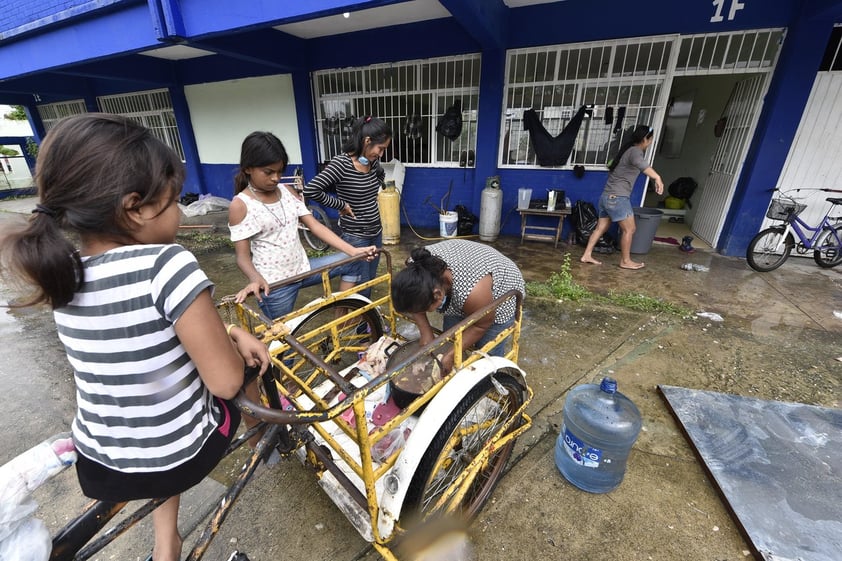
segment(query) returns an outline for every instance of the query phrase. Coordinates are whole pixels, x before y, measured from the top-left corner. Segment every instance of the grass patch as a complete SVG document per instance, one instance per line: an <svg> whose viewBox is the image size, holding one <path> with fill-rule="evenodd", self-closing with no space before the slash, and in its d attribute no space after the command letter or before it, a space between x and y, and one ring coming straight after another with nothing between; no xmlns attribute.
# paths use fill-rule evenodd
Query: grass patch
<svg viewBox="0 0 842 561"><path fill-rule="evenodd" d="M527 294L534 297L551 298L564 301L588 301L608 303L639 311L651 313L658 313L662 312L685 317L692 315L692 311L681 306L656 298L639 293L627 292L610 292L607 296L594 293L574 280L571 271L571 254L565 253L560 271L552 273L546 281L526 283Z"/></svg>
<svg viewBox="0 0 842 561"><path fill-rule="evenodd" d="M176 238L176 242L195 254L207 253L219 250L226 249L230 250L233 255L233 245L227 233L223 232L201 229L203 230L185 230L179 231Z"/></svg>
<svg viewBox="0 0 842 561"><path fill-rule="evenodd" d="M186 229L180 230L177 234L176 243L183 246L194 254L204 254L217 251L222 251L226 250L231 252L233 257L234 248L226 228L220 229L209 229ZM318 257L332 253L336 251L332 248L322 251L314 250L308 246L304 245L308 258Z"/></svg>

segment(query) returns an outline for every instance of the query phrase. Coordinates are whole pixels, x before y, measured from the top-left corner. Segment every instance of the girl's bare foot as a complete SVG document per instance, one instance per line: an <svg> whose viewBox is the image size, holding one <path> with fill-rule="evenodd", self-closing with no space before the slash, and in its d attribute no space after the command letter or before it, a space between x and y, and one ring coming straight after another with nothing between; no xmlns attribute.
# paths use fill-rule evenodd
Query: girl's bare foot
<svg viewBox="0 0 842 561"><path fill-rule="evenodd" d="M642 269L645 265L644 263L640 263L632 261L627 262L619 264L620 268L632 270Z"/></svg>
<svg viewBox="0 0 842 561"><path fill-rule="evenodd" d="M603 264L599 261L590 256L583 256L579 260L583 263L587 263L592 264L599 265Z"/></svg>

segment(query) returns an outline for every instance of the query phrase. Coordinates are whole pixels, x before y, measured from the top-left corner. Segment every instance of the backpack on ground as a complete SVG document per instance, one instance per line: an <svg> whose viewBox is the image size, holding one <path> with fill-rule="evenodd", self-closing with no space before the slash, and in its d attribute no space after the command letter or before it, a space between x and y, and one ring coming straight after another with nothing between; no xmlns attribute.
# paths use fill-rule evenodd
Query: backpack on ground
<svg viewBox="0 0 842 561"><path fill-rule="evenodd" d="M692 177L681 177L672 182L668 187L668 194L673 197L683 200L688 208L692 208L690 199L698 186L697 182Z"/></svg>

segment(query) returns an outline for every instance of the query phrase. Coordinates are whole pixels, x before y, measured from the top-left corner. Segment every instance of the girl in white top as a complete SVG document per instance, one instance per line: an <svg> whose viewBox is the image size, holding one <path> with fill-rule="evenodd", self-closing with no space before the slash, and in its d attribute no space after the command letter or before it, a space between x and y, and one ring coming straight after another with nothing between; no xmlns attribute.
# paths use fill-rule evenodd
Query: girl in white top
<svg viewBox="0 0 842 561"><path fill-rule="evenodd" d="M152 513L155 538L153 553L155 561L179 560L183 543L176 527L180 493L198 483L219 462L235 432L241 416L230 401L244 384L244 362L265 372L270 360L266 346L240 327L224 326L212 300L212 285L190 252L173 243L181 220L177 201L185 174L179 157L143 126L117 115L90 113L63 119L48 133L39 150L36 177L40 201L27 225L2 239L3 271L29 283L36 292L21 305L44 303L52 306L59 336L74 372L78 410L71 429L78 454L76 469L83 492L91 498L113 502L170 497ZM66 230L78 235L79 249L62 233Z"/></svg>
<svg viewBox="0 0 842 561"><path fill-rule="evenodd" d="M286 188L278 184L285 171L288 159L284 146L274 134L267 132L252 132L242 143L239 173L235 176L235 196L229 208L229 226L235 249L237 264L249 281L246 287L237 294L237 301L242 303L251 293L256 296L265 315L273 319L286 315L293 309L298 290L302 287L320 283L321 275L315 275L304 281L271 289L272 284L295 275L339 261L349 256L366 255L370 262L376 254L376 246L355 247L344 241L331 230L314 218L303 202ZM299 219L318 237L341 252L309 260L297 234ZM331 277L343 274L343 267L331 270ZM339 288L344 291L354 284L342 282Z"/></svg>

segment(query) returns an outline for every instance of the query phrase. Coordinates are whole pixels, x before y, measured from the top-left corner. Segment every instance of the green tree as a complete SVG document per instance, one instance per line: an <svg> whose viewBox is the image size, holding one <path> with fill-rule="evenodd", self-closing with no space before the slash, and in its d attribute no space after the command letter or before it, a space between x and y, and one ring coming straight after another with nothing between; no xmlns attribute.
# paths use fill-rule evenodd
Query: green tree
<svg viewBox="0 0 842 561"><path fill-rule="evenodd" d="M39 146L35 141L33 137L28 137L26 141L26 149L27 153L33 160L37 158Z"/></svg>
<svg viewBox="0 0 842 561"><path fill-rule="evenodd" d="M5 119L22 121L20 120L27 120L27 116L23 106L19 105L12 105L12 111L3 115Z"/></svg>

